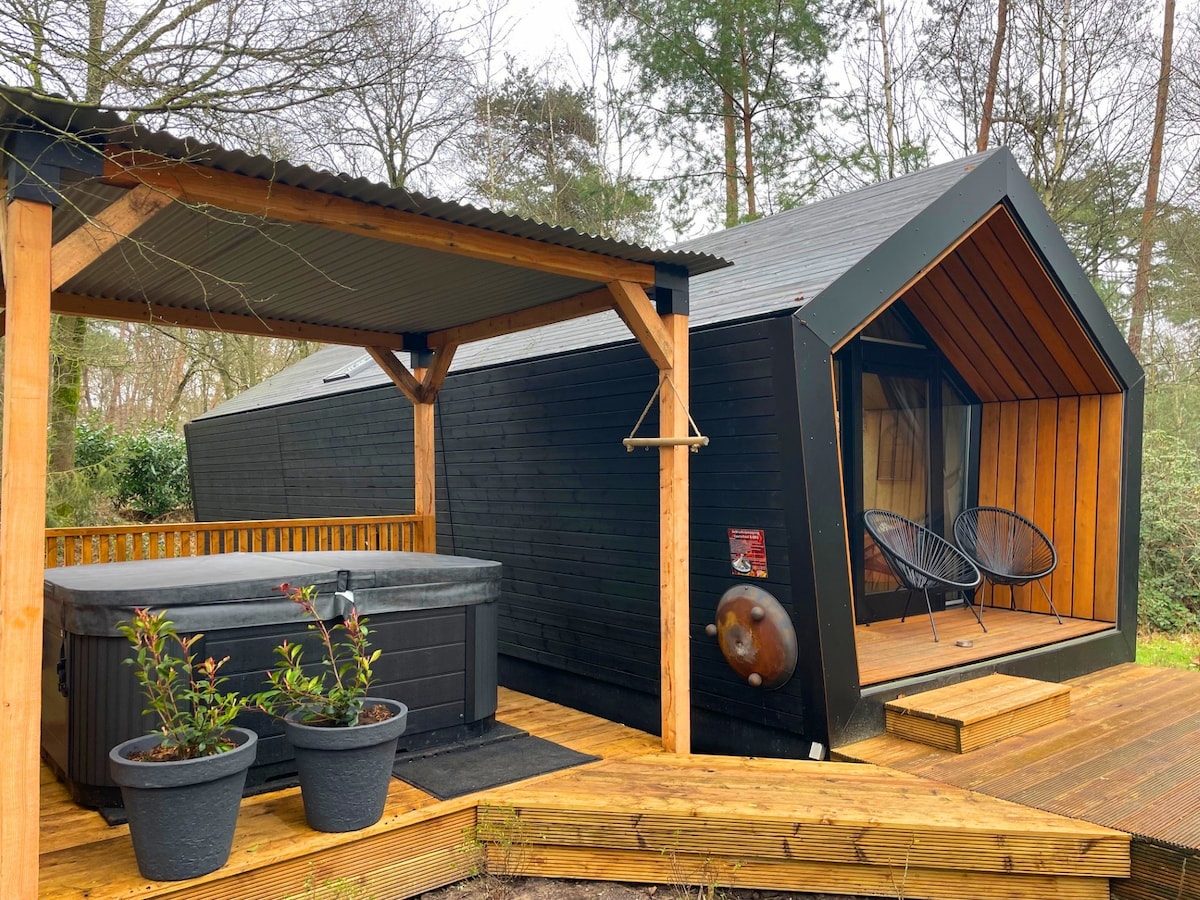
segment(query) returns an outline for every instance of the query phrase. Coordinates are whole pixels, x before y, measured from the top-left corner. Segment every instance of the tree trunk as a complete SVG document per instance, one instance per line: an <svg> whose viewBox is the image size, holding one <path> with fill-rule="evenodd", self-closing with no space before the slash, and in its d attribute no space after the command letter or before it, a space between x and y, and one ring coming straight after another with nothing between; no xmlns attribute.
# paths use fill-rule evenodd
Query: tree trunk
<svg viewBox="0 0 1200 900"><path fill-rule="evenodd" d="M752 122L754 111L751 103L750 90L750 77L747 40L744 25L740 31L740 38L739 42L742 83L741 117L742 121L743 141L744 174L747 202L747 216L752 219L757 217L757 211Z"/></svg>
<svg viewBox="0 0 1200 900"><path fill-rule="evenodd" d="M105 85L103 70L103 44L107 7L107 0L87 0L89 22L84 101L90 104L98 104L102 97Z"/></svg>
<svg viewBox="0 0 1200 900"><path fill-rule="evenodd" d="M58 317L53 324L52 346L53 350L52 367L53 386L51 395L49 444L50 448L50 471L64 472L74 469L77 420L82 389L83 357L88 324L83 317ZM89 30L87 42L86 76L84 100L88 103L99 104L105 87L102 64L104 30L107 6L106 0L88 0Z"/></svg>
<svg viewBox="0 0 1200 900"><path fill-rule="evenodd" d="M996 35L989 64L982 110L977 141L977 152L982 152L987 149L989 141L999 74L999 70L1002 57L1007 26L1008 0L999 0L998 5Z"/></svg>
<svg viewBox="0 0 1200 900"><path fill-rule="evenodd" d="M724 154L724 172L726 209L725 224L727 228L737 224L739 216L737 173L737 161L738 157L734 102L731 92L723 91Z"/></svg>
<svg viewBox="0 0 1200 900"><path fill-rule="evenodd" d="M52 384L50 418L50 471L65 472L74 468L76 429L82 382L84 343L87 331L86 318L59 315L54 323L53 332Z"/></svg>
<svg viewBox="0 0 1200 900"><path fill-rule="evenodd" d="M1169 89L1175 8L1175 0L1165 0L1162 52L1150 151L1145 198L1141 222L1128 342L1132 351L1141 361L1143 353L1142 347L1146 316L1150 310L1150 275L1158 191Z"/></svg>
<svg viewBox="0 0 1200 900"><path fill-rule="evenodd" d="M752 139L752 114L748 89L744 89L742 113L744 156L745 178L747 205L747 215L751 218L757 218L757 213L755 177L755 164Z"/></svg>
<svg viewBox="0 0 1200 900"><path fill-rule="evenodd" d="M1056 191L1065 168L1066 150L1067 93L1068 61L1071 19L1071 0L1065 0L1062 13L1061 33L1059 39L1058 69L1059 87L1056 99L1055 128L1052 164L1045 180L1043 201L1053 215L1056 211Z"/></svg>
<svg viewBox="0 0 1200 900"><path fill-rule="evenodd" d="M881 55L883 83L884 107L887 155L887 177L890 179L895 177L896 148L894 90L888 27L886 16L886 0L879 0L878 25L880 33Z"/></svg>

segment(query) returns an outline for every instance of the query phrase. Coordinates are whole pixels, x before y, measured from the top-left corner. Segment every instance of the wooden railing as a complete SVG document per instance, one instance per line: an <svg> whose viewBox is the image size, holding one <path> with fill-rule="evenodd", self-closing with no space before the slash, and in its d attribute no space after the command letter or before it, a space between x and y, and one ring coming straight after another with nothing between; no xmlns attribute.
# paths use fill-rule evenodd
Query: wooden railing
<svg viewBox="0 0 1200 900"><path fill-rule="evenodd" d="M53 567L134 560L200 556L246 551L357 550L410 550L434 552L433 520L421 516L402 516L268 520L46 529L45 567Z"/></svg>

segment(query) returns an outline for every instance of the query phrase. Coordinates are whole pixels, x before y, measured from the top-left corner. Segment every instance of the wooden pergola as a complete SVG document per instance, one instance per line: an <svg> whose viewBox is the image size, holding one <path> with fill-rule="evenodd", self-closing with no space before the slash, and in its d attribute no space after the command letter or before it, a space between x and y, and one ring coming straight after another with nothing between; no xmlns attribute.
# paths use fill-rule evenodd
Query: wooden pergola
<svg viewBox="0 0 1200 900"><path fill-rule="evenodd" d="M620 316L673 388L660 391L661 724L664 749L687 755L689 734L688 277L726 264L704 254L663 252L586 235L138 129L113 114L0 87L0 144L3 148L5 202L0 208L5 346L0 548L0 863L0 900L37 896L41 654L50 330L52 313L362 346L414 404L415 514L434 517L434 402L458 345L609 310ZM412 353L408 366L397 352Z"/></svg>

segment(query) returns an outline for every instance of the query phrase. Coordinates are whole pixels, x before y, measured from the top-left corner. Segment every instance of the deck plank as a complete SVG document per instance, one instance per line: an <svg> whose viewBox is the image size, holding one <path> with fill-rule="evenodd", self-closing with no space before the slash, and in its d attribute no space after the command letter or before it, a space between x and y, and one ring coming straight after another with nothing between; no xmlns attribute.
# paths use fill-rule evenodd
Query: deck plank
<svg viewBox="0 0 1200 900"><path fill-rule="evenodd" d="M307 829L298 791L292 788L243 800L231 861L217 873L177 884L148 882L138 877L126 827L107 828L97 814L74 808L58 783L45 779L39 897L44 898L211 900L233 896L268 896L287 900L335 894L338 883L375 897L404 898L465 878L485 865L492 872L706 884L715 879L724 885L969 900L1054 896L1092 900L1107 898L1109 879L1129 871L1127 835L928 781L895 770L845 763L666 755L654 735L502 689L499 719L603 760L443 803L394 779L382 821L348 836L324 834Z"/></svg>
<svg viewBox="0 0 1200 900"><path fill-rule="evenodd" d="M1067 718L962 756L886 735L835 749L836 758L862 760L1067 816L1077 817L1133 834L1133 878L1114 884L1114 896L1123 898L1194 896L1176 891L1200 868L1200 737L1200 713L1194 706L1200 691L1200 672L1125 664L1065 682L1072 690L1072 714Z"/></svg>
<svg viewBox="0 0 1200 900"><path fill-rule="evenodd" d="M1073 896L1107 897L1104 878L1127 875L1128 836L1009 803L981 801L980 796L883 768L830 763L695 756L684 759L658 756L626 760L610 760L573 770L529 788L496 789L480 801L480 834L496 833L507 852L489 851L489 870L548 876L583 871L596 878L665 881L712 879L726 886L820 890L836 893L902 893L935 898Z"/></svg>
<svg viewBox="0 0 1200 900"><path fill-rule="evenodd" d="M989 631L985 634L968 610L956 606L934 614L940 641L933 642L927 614L911 615L903 623L897 618L854 627L860 682L864 687L922 674L944 670L1113 629L1112 623L1065 617L1061 626L1053 616L1017 610L987 607L983 617ZM958 641L970 642L968 647L957 646Z"/></svg>

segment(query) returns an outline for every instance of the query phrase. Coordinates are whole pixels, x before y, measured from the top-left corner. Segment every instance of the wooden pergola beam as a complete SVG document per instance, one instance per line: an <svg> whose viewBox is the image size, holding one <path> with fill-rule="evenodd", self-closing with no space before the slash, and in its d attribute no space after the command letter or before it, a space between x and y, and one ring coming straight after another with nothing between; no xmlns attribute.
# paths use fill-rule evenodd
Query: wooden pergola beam
<svg viewBox="0 0 1200 900"><path fill-rule="evenodd" d="M125 239L169 205L177 198L168 191L141 185L131 190L54 245L52 252L52 289L57 290L118 243Z"/></svg>
<svg viewBox="0 0 1200 900"><path fill-rule="evenodd" d="M414 511L416 515L423 517L429 529L424 534L424 549L429 552L436 552L436 451L435 406L432 401L426 402L422 396L421 401L414 403L413 410L414 433L413 438L414 462ZM415 377L422 382L422 394L428 369L417 368L414 372Z"/></svg>
<svg viewBox="0 0 1200 900"><path fill-rule="evenodd" d="M671 338L645 291L638 285L622 281L609 282L607 287L613 299L615 308L626 325L643 346L660 370L672 369L672 357Z"/></svg>
<svg viewBox="0 0 1200 900"><path fill-rule="evenodd" d="M677 443L660 447L660 501L661 709L663 747L669 752L688 755L691 745L690 659L690 595L689 446L680 442L689 434L688 406L690 393L688 315L668 314L660 317L671 346L671 365L660 370L660 437Z"/></svg>
<svg viewBox="0 0 1200 900"><path fill-rule="evenodd" d="M8 338L4 352L3 471L0 492L0 655L5 664L0 681L0 807L0 898L33 898L38 892L39 757L41 712L39 665L42 639L43 551L42 529L45 523L47 430L49 388L51 244L52 206L35 200L17 198L9 203L2 239L5 292L12 302L4 309Z"/></svg>
<svg viewBox="0 0 1200 900"><path fill-rule="evenodd" d="M606 287L586 292L514 313L493 317L468 324L430 333L427 337L428 346L435 350L447 345L456 345L503 335L595 314L612 308L615 302L611 291Z"/></svg>
<svg viewBox="0 0 1200 900"><path fill-rule="evenodd" d="M244 315L178 308L146 302L117 300L56 292L51 297L51 310L56 313L171 327L189 328L255 336L354 346L376 346L396 350L405 349L404 336L399 334L268 318L248 314ZM6 303L6 296L0 292L0 307Z"/></svg>
<svg viewBox="0 0 1200 900"><path fill-rule="evenodd" d="M396 357L392 350L385 347L375 346L366 346L366 350L383 371L414 405L420 405L423 388L420 380Z"/></svg>
<svg viewBox="0 0 1200 900"><path fill-rule="evenodd" d="M596 282L625 281L645 285L654 285L654 265L636 262L487 230L227 172L139 152L124 151L105 159L104 182L131 188L145 185L179 196L184 202L207 205L252 216L312 225L375 239Z"/></svg>
<svg viewBox="0 0 1200 900"><path fill-rule="evenodd" d="M457 349L457 344L450 343L442 346L434 352L433 364L423 372L421 387L421 396L422 402L432 404L440 391L453 360L454 355Z"/></svg>
<svg viewBox="0 0 1200 900"><path fill-rule="evenodd" d="M395 355L390 349L376 346L369 346L365 348L384 372L413 404L432 404L444 382L457 347L456 345L448 345L434 353L432 365L427 368L419 368L411 371Z"/></svg>

